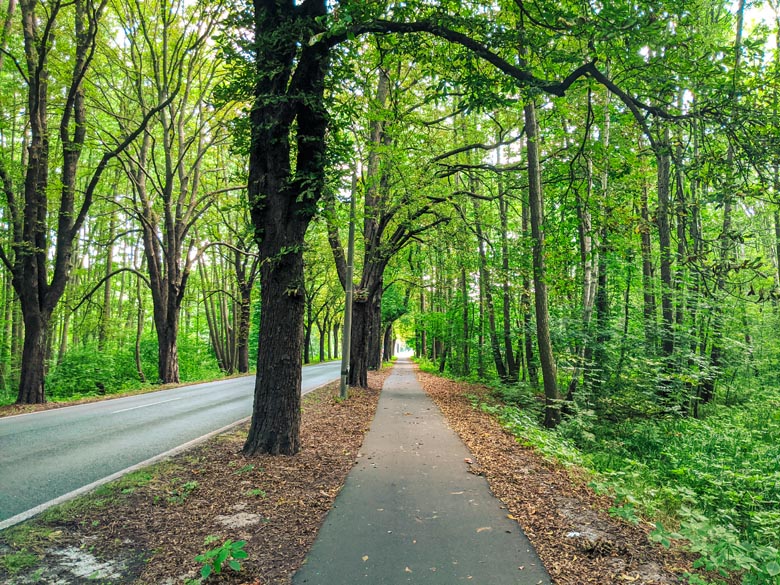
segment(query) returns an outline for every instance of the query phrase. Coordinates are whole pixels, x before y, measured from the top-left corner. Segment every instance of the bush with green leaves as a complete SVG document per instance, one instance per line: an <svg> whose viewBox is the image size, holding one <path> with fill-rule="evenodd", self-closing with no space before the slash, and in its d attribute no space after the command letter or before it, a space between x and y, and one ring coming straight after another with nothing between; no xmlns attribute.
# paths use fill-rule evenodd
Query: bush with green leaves
<svg viewBox="0 0 780 585"><path fill-rule="evenodd" d="M599 419L597 411L576 407L554 432L540 427L537 413L502 404L479 404L482 409L492 414L524 444L535 447L546 456L562 462L581 466L595 472L591 487L615 497L612 515L634 523L640 513L658 521L654 539L666 545L676 538L688 541L690 549L701 555L696 565L718 576L730 572L741 573L744 585L780 585L780 419L780 391L768 389L754 392L751 398L741 400L739 409L720 404L708 405L706 419L677 416L654 417L643 414L617 421ZM700 577L691 576L691 582L703 582ZM675 526L674 530L665 530L662 525Z"/></svg>

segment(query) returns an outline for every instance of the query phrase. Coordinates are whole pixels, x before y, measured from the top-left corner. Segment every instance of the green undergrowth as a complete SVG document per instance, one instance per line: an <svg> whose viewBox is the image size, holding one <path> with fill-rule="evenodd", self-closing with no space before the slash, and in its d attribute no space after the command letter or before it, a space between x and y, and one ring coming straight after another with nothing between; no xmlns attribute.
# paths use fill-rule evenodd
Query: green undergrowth
<svg viewBox="0 0 780 585"><path fill-rule="evenodd" d="M743 585L780 585L780 391L773 390L753 391L734 403L709 405L703 418L667 416L604 417L585 407L574 407L555 431L541 427L543 401L522 384L508 389L494 382L491 400L472 398L473 404L496 417L521 443L566 466L576 466L589 471L593 490L613 496L612 515L637 524L641 517L657 525L650 538L668 547L676 539L700 556L695 568L704 569L706 576L688 575L691 584L718 583L731 574L739 575ZM420 366L424 370L438 374L438 368L429 362Z"/></svg>
<svg viewBox="0 0 780 585"><path fill-rule="evenodd" d="M742 573L744 585L780 585L780 555L777 548L780 531L780 451L780 426L775 418L770 422L760 409L732 414L724 408L704 420L674 419L635 421L615 425L583 424L581 416L567 420L555 431L540 428L536 415L519 407L480 402L479 407L495 416L520 442L561 463L585 468L593 473L592 487L598 492L612 494L615 504L609 511L615 516L636 524L642 515L657 524L652 539L667 546L674 540L686 540L691 551L701 555L695 566L711 571L713 584L732 571ZM691 583L702 582L700 577L693 576Z"/></svg>

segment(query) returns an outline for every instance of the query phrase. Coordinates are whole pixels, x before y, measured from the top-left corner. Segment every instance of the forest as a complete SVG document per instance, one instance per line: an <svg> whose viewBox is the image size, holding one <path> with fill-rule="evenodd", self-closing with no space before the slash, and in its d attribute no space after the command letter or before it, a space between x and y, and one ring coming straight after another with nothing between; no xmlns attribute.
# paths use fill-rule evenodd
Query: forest
<svg viewBox="0 0 780 585"><path fill-rule="evenodd" d="M595 1L464 0L362 1L6 0L0 13L0 404L29 404L116 393L147 385L195 381L255 371L255 414L244 452L296 453L301 364L340 357L348 267L348 225L356 226L349 384L366 385L366 372L391 359L397 342L409 344L424 369L492 386L497 401L475 405L496 414L508 429L552 457L594 471L594 487L616 495L615 514L631 522L652 517L658 542L688 538L710 571L746 571L744 583L780 583L780 480L780 171L780 5L775 0Z"/></svg>

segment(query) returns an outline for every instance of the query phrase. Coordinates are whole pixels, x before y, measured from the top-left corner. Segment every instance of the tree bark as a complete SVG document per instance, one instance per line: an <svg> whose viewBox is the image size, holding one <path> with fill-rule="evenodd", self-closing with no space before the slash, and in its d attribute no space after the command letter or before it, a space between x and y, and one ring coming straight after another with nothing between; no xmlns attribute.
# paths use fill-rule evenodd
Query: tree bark
<svg viewBox="0 0 780 585"><path fill-rule="evenodd" d="M504 363L497 331L494 300L492 292L489 269L487 263L487 259L485 245L486 240L482 227L479 210L480 206L478 201L474 199L474 225L476 234L478 239L479 267L479 272L481 285L485 300L491 350L497 374L502 381L506 382L508 377L506 367Z"/></svg>
<svg viewBox="0 0 780 585"><path fill-rule="evenodd" d="M243 449L244 453L295 454L300 448L299 430L300 426L301 346L303 342L303 256L301 252L288 252L275 261L264 263L260 271L262 309L260 319L260 334L253 414L249 434ZM261 247L261 257L270 258L270 251L283 249L286 242L303 237L303 233L288 229L276 235L280 239L266 237ZM305 226L298 225L298 229L305 232Z"/></svg>
<svg viewBox="0 0 780 585"><path fill-rule="evenodd" d="M470 338L469 315L470 304L469 300L466 269L465 266L461 266L461 291L462 313L462 336L463 334L462 349L463 359L462 372L464 376L468 376L471 370L470 361Z"/></svg>
<svg viewBox="0 0 780 585"><path fill-rule="evenodd" d="M536 390L539 386L537 365L535 360L533 338L533 330L531 300L531 279L526 270L523 277L523 288L521 296L521 305L523 313L523 321L524 349L526 368L528 375L528 380L532 389ZM522 230L524 238L530 237L530 209L527 202L523 200L523 204L521 212Z"/></svg>
<svg viewBox="0 0 780 585"><path fill-rule="evenodd" d="M650 218L648 188L647 183L643 180L641 200L641 223L640 227L641 241L642 271L644 331L646 348L650 355L655 355L657 348L656 298L654 290L654 282L655 282L650 229L651 223Z"/></svg>
<svg viewBox="0 0 780 585"><path fill-rule="evenodd" d="M547 284L546 280L543 199L536 113L534 102L528 102L524 109L527 143L529 178L529 203L531 230L533 241L533 265L537 336L545 395L545 411L544 426L551 429L558 425L561 419L560 398L557 382L557 372L550 335Z"/></svg>
<svg viewBox="0 0 780 585"><path fill-rule="evenodd" d="M670 194L670 168L671 158L668 127L663 131L664 137L658 144L655 150L657 169L657 193L658 199L657 222L659 234L661 284L662 318L661 345L663 356L668 359L672 357L675 348L674 335L673 282L671 240L671 232L669 212Z"/></svg>
<svg viewBox="0 0 780 585"><path fill-rule="evenodd" d="M258 358L252 419L248 436L243 449L244 454L295 454L300 448L301 345L303 340L303 246L305 233L323 191L327 118L324 104L325 78L328 68L328 49L310 42L323 28L327 9L325 1L307 1L305 9L271 0L256 0L254 19L257 76L251 113L251 135L248 192L256 238L259 244L261 298L262 308L260 321ZM294 169L290 139L294 136L297 144Z"/></svg>

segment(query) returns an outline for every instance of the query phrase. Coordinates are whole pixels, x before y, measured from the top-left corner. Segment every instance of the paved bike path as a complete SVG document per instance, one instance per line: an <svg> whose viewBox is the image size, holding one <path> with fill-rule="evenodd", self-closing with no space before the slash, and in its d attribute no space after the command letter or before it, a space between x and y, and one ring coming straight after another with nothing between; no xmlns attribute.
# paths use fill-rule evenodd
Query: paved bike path
<svg viewBox="0 0 780 585"><path fill-rule="evenodd" d="M358 464L351 471L304 564L293 578L293 585L398 585L404 583L443 585L466 583L485 585L549 585L551 581L536 553L516 522L509 520L499 501L492 495L484 478L468 473L466 460L471 454L447 424L438 408L421 388L410 362L400 360L385 382L374 421L364 440Z"/></svg>

